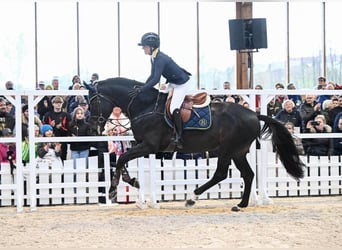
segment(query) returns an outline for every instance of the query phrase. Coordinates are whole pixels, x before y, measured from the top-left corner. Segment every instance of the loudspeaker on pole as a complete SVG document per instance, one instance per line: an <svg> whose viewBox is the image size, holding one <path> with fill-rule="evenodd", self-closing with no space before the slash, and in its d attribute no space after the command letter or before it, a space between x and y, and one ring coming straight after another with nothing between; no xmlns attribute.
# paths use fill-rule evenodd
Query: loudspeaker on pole
<svg viewBox="0 0 342 250"><path fill-rule="evenodd" d="M267 35L266 22L266 18L256 18L252 19L235 19L229 20L229 24L230 46L231 50L252 50L256 49L267 48Z"/></svg>

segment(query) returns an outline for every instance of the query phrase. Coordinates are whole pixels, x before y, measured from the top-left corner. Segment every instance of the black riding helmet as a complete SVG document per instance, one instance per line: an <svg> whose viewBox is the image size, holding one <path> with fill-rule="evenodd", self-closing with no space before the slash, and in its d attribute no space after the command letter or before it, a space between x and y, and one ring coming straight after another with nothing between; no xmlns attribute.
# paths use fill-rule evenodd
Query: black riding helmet
<svg viewBox="0 0 342 250"><path fill-rule="evenodd" d="M159 48L160 44L160 40L159 36L155 33L151 32L147 32L149 33L145 33L143 36L142 35L141 42L137 44L140 46L149 46L153 48Z"/></svg>

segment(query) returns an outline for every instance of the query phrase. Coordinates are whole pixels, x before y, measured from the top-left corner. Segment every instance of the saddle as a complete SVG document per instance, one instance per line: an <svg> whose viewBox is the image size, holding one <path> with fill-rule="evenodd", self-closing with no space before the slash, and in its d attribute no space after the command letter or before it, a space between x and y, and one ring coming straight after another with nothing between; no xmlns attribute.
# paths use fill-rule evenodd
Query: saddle
<svg viewBox="0 0 342 250"><path fill-rule="evenodd" d="M186 95L183 102L181 106L180 113L181 113L182 121L185 122L189 121L193 108L199 108L207 106L210 104L210 96L205 92L201 92L195 95ZM169 117L172 118L172 115L170 111L170 107L172 96L173 95L169 96L166 102L166 112Z"/></svg>

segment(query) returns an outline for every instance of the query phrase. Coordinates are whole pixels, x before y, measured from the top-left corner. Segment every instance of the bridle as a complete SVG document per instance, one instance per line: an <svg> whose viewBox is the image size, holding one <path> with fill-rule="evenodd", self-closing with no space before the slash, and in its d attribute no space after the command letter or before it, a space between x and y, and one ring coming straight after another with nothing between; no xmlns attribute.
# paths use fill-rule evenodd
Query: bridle
<svg viewBox="0 0 342 250"><path fill-rule="evenodd" d="M164 115L164 113L162 112L158 112L157 110L161 94L159 91L156 102L152 111L145 113L142 114L135 117L130 120L127 118L121 118L116 119L110 118L106 118L103 114L101 106L101 99L105 100L105 101L110 103L113 106L119 106L117 103L98 91L97 85L95 85L93 89L97 92L88 100L90 104L95 101L97 102L97 114L99 115L95 116L91 115L92 117L96 118L96 129L98 134L101 134L101 126L104 127L105 123L108 122L114 125L114 128L120 126L124 128L126 132L130 130L131 129L128 125L134 121L138 120L149 115L155 114ZM132 104L133 104L134 100L137 97L133 97L128 104L126 112L127 112L128 117L132 117L130 112ZM120 121L123 120L128 120L123 125Z"/></svg>
<svg viewBox="0 0 342 250"><path fill-rule="evenodd" d="M103 114L101 106L101 99L103 99L110 103L113 106L118 106L116 103L106 96L99 92L98 93L97 85L95 85L94 90L95 88L96 92L89 100L90 104L95 101L97 102L97 116L90 115L95 118L96 118L96 130L98 135L102 134L101 133L101 127L105 128L104 127L105 123L109 122L110 123L115 126L113 127L115 128L119 126L124 128L126 132L130 130L130 127L128 126L130 123L128 118L119 118L115 119L111 118L106 118ZM127 122L125 123L119 122L122 120L127 120Z"/></svg>

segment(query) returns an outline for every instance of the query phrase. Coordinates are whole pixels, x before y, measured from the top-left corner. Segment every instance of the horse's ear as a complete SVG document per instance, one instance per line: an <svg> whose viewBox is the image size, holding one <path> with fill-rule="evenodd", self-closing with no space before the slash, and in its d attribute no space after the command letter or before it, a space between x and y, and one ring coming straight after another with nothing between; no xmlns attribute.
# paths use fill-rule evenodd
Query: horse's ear
<svg viewBox="0 0 342 250"><path fill-rule="evenodd" d="M84 81L83 80L83 85L84 85L86 89L88 89L90 93L89 92L89 96L91 96L95 95L96 91L94 87L89 84L88 84Z"/></svg>

